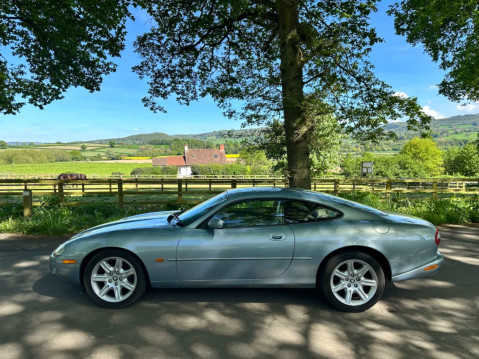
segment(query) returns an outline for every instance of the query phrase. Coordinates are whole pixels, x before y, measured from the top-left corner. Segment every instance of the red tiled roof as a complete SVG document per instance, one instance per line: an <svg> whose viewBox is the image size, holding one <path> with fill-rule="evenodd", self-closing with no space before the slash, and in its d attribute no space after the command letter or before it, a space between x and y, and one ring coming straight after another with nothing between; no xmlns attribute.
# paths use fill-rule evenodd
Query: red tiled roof
<svg viewBox="0 0 479 359"><path fill-rule="evenodd" d="M225 152L217 149L188 149L186 153L186 161L187 165L202 164L210 164L214 163L221 164L226 164L226 159Z"/></svg>
<svg viewBox="0 0 479 359"><path fill-rule="evenodd" d="M212 149L188 149L185 156L171 156L160 158L153 158L152 161L153 166L175 166L179 167L184 166L189 166L197 164L226 164L227 162L224 150Z"/></svg>
<svg viewBox="0 0 479 359"><path fill-rule="evenodd" d="M153 157L152 161L153 166L178 166L176 167L186 166L186 162L185 161L184 156L168 156L170 157L154 158Z"/></svg>
<svg viewBox="0 0 479 359"><path fill-rule="evenodd" d="M153 166L166 166L167 164L167 158L165 157L161 157L163 158L153 158L152 161Z"/></svg>
<svg viewBox="0 0 479 359"><path fill-rule="evenodd" d="M170 166L186 166L186 164L184 156L170 156L168 157L167 158L167 165Z"/></svg>

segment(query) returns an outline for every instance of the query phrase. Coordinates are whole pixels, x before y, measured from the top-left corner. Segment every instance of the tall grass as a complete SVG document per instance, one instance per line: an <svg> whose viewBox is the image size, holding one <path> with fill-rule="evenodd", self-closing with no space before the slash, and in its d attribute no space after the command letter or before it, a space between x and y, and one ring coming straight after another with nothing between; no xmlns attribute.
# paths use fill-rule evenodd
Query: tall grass
<svg viewBox="0 0 479 359"><path fill-rule="evenodd" d="M0 206L0 232L51 235L62 235L76 233L93 226L120 219L132 215L158 210L173 210L185 205L174 203L153 207L132 206L121 209L114 203L87 204L78 206L61 206L57 197L45 197L41 206L34 208L33 216L29 218L23 217L23 208L19 205L6 205ZM343 197L383 210L412 215L425 219L436 225L448 223L455 224L479 222L479 199L477 195L473 197L457 197L435 200L428 198L411 199L399 196L387 200L380 195L367 192L357 192L353 194L344 194ZM192 202L185 207L193 206Z"/></svg>
<svg viewBox="0 0 479 359"><path fill-rule="evenodd" d="M377 194L366 192L358 192L354 194L345 194L341 196L383 210L416 216L427 220L436 225L446 224L479 223L479 197L475 195L471 197L459 197L453 196L450 198L439 199L435 200L431 198L417 198L413 199L402 196L393 196L389 199L384 198L381 194Z"/></svg>

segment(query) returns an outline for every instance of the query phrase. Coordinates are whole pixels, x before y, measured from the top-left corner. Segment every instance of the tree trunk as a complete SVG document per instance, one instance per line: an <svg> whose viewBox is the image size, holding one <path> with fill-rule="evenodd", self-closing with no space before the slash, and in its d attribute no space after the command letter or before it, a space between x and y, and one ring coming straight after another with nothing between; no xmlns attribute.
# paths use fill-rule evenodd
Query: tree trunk
<svg viewBox="0 0 479 359"><path fill-rule="evenodd" d="M284 116L284 122L286 138L289 186L293 187L311 189L311 181L309 151L307 136L307 129L305 115L303 107L304 96L303 89L303 68L301 46L299 34L298 0L277 0L277 5L281 58L281 65L282 97Z"/></svg>

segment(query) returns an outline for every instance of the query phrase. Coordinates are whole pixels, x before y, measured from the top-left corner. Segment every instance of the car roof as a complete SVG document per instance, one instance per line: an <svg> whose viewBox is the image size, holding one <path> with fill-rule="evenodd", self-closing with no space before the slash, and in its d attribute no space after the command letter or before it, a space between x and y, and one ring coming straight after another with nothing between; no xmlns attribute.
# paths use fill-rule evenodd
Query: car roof
<svg viewBox="0 0 479 359"><path fill-rule="evenodd" d="M268 187L248 187L244 188L232 189L227 191L228 197L232 199L260 198L285 198L300 199L319 200L326 195L308 190L296 188Z"/></svg>

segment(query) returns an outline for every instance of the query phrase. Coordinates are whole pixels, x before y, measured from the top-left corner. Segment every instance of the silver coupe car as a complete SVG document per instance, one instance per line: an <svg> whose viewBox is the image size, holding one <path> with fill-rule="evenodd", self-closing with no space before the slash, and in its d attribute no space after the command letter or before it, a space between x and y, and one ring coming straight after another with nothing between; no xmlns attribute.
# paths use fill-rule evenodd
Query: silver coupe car
<svg viewBox="0 0 479 359"><path fill-rule="evenodd" d="M125 307L137 301L149 286L156 288L200 287L286 287L319 288L330 303L339 310L351 312L362 312L374 305L382 296L386 281L399 281L435 274L442 265L443 257L438 250L440 235L431 223L415 217L388 213L344 199L325 194L300 189L255 187L226 191L186 211L149 213L130 217L89 229L76 235L56 249L50 257L50 271L62 279L83 286L93 301L102 306L113 308Z"/></svg>

